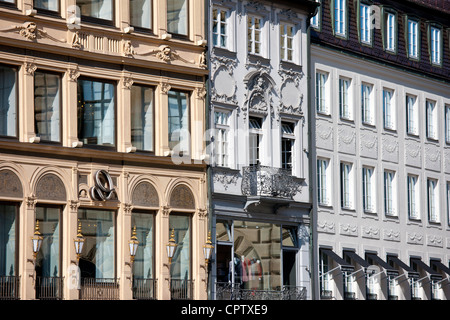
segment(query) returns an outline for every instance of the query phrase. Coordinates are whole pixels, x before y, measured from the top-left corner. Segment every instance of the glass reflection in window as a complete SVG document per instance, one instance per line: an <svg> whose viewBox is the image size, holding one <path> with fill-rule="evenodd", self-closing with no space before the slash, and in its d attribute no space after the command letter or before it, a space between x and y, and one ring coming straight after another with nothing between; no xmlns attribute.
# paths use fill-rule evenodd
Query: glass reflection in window
<svg viewBox="0 0 450 320"><path fill-rule="evenodd" d="M132 26L148 29L152 29L152 0L130 0L130 21Z"/></svg>
<svg viewBox="0 0 450 320"><path fill-rule="evenodd" d="M188 35L188 25L187 21L188 13L188 0L167 0L167 31L170 33L182 35Z"/></svg>
<svg viewBox="0 0 450 320"><path fill-rule="evenodd" d="M80 9L82 16L85 16L99 19L113 21L113 0L76 0L76 4Z"/></svg>
<svg viewBox="0 0 450 320"><path fill-rule="evenodd" d="M17 137L17 91L16 87L17 73L16 69L5 66L0 66L0 136L4 136Z"/></svg>
<svg viewBox="0 0 450 320"><path fill-rule="evenodd" d="M17 206L3 203L0 203L0 276L16 276L16 255L17 235L16 231L17 211Z"/></svg>

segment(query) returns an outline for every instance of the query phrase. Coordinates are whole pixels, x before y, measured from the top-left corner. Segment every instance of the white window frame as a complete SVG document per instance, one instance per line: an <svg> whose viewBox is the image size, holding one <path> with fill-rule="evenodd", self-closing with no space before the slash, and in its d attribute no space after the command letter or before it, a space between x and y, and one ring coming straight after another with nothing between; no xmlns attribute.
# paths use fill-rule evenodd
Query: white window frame
<svg viewBox="0 0 450 320"><path fill-rule="evenodd" d="M317 9L317 14L312 17L311 17L310 21L310 25L315 29L320 29L321 12L322 6L321 4ZM317 2L321 3L321 0L314 0Z"/></svg>
<svg viewBox="0 0 450 320"><path fill-rule="evenodd" d="M340 168L341 180L341 208L346 209L354 209L354 183L353 168L353 164L348 162L341 162Z"/></svg>
<svg viewBox="0 0 450 320"><path fill-rule="evenodd" d="M430 26L430 49L431 63L436 65L440 65L442 61L441 44L441 35L442 31L441 28L436 27L434 26Z"/></svg>
<svg viewBox="0 0 450 320"><path fill-rule="evenodd" d="M296 160L295 153L295 136L296 124L292 122L281 121L281 167L287 170L291 170L292 173L295 172L295 158ZM284 168L285 164L283 162L283 152L284 154L283 145L283 140L286 140L285 139L289 140L291 144L291 149L290 151L291 155L291 159L290 168Z"/></svg>
<svg viewBox="0 0 450 320"><path fill-rule="evenodd" d="M397 296L398 284L398 280L391 276L389 276L388 281L388 296Z"/></svg>
<svg viewBox="0 0 450 320"><path fill-rule="evenodd" d="M341 36L345 37L347 32L347 0L334 0L334 29L335 35Z"/></svg>
<svg viewBox="0 0 450 320"><path fill-rule="evenodd" d="M219 109L214 110L214 124L215 128L214 153L214 158L215 166L226 167L230 167L230 122L231 112Z"/></svg>
<svg viewBox="0 0 450 320"><path fill-rule="evenodd" d="M397 216L397 191L396 193L397 187L396 188L397 181L396 172L391 170L385 170L384 173L384 211L386 216Z"/></svg>
<svg viewBox="0 0 450 320"><path fill-rule="evenodd" d="M212 29L213 39L213 46L222 48L229 49L230 36L229 23L230 13L229 9L214 6L212 10L212 21L213 25ZM225 39L225 43L223 46L221 39L223 36ZM217 26L217 31L214 31L214 22ZM224 26L224 33L222 33L222 26ZM216 36L217 41L215 43L214 38ZM226 13L223 18L222 13Z"/></svg>
<svg viewBox="0 0 450 320"><path fill-rule="evenodd" d="M318 196L317 197L319 205L331 206L331 168L330 163L331 165L330 159L322 158L318 158L317 161Z"/></svg>
<svg viewBox="0 0 450 320"><path fill-rule="evenodd" d="M375 213L376 211L376 179L374 167L363 166L362 171L362 190L363 200L362 198L363 210L364 212Z"/></svg>
<svg viewBox="0 0 450 320"><path fill-rule="evenodd" d="M426 135L428 139L438 140L438 117L437 110L438 110L436 102L427 99L426 102L426 115L425 113L426 121Z"/></svg>
<svg viewBox="0 0 450 320"><path fill-rule="evenodd" d="M419 178L417 175L407 174L407 206L408 218L415 220L420 220L420 189Z"/></svg>
<svg viewBox="0 0 450 320"><path fill-rule="evenodd" d="M419 49L419 22L415 20L411 19L407 20L408 43L408 57L416 59L420 58L419 57L418 52L419 52L418 47Z"/></svg>
<svg viewBox="0 0 450 320"><path fill-rule="evenodd" d="M371 125L375 125L374 118L375 120L375 113L373 105L373 91L374 86L370 84L362 82L361 87L361 105L362 119L362 123Z"/></svg>
<svg viewBox="0 0 450 320"><path fill-rule="evenodd" d="M294 42L295 42L296 29L295 25L290 23L284 22L280 22L279 26L280 30L280 59L285 61L294 62L295 56L295 52L294 48L295 48ZM288 34L288 28L291 28L291 35ZM290 41L290 47L289 44L289 39Z"/></svg>
<svg viewBox="0 0 450 320"><path fill-rule="evenodd" d="M439 197L439 182L437 179L429 178L427 180L427 206L428 218L429 222L438 223L440 222Z"/></svg>
<svg viewBox="0 0 450 320"><path fill-rule="evenodd" d="M393 90L389 89L383 88L382 94L383 112L383 121L384 127L385 129L394 130L396 129L396 114L395 99L394 95L395 93Z"/></svg>
<svg viewBox="0 0 450 320"><path fill-rule="evenodd" d="M371 6L367 4L363 3L360 3L360 39L361 43L370 44L372 44L372 33L371 14Z"/></svg>
<svg viewBox="0 0 450 320"><path fill-rule="evenodd" d="M406 125L407 133L413 135L419 135L419 128L418 123L419 125L418 104L418 100L416 96L411 95L407 94L406 97Z"/></svg>
<svg viewBox="0 0 450 320"><path fill-rule="evenodd" d="M261 164L261 157L262 153L261 150L262 144L263 132L262 128L264 119L257 117L250 117L249 120L249 166L256 165Z"/></svg>
<svg viewBox="0 0 450 320"><path fill-rule="evenodd" d="M316 71L316 91L315 89L316 97L316 109L318 113L327 114L331 113L330 112L328 106L328 82L329 74L325 72L321 71Z"/></svg>
<svg viewBox="0 0 450 320"><path fill-rule="evenodd" d="M349 120L353 120L352 99L352 88L351 83L352 83L351 79L342 77L340 77L339 80L339 105L340 117L343 119Z"/></svg>
<svg viewBox="0 0 450 320"><path fill-rule="evenodd" d="M264 20L262 17L254 15L247 15L247 37L248 35L247 43L248 53L251 54L263 56L263 49L262 47ZM259 20L259 28L256 27L256 21ZM257 45L259 45L259 50L257 50ZM259 41L257 40L257 36L259 36Z"/></svg>
<svg viewBox="0 0 450 320"><path fill-rule="evenodd" d="M386 14L386 50L388 51L395 52L396 50L396 16L394 13L388 12Z"/></svg>
<svg viewBox="0 0 450 320"><path fill-rule="evenodd" d="M450 143L450 105L446 104L445 107L445 138L447 143Z"/></svg>

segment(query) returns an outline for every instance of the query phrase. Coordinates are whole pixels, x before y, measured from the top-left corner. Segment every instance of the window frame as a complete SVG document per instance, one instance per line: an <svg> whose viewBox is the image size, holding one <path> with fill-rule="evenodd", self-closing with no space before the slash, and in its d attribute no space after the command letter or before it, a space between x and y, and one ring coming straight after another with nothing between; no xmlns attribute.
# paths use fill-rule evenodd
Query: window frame
<svg viewBox="0 0 450 320"><path fill-rule="evenodd" d="M187 156L191 155L192 151L191 128L191 107L192 109L191 103L192 105L191 100L192 92L191 92L187 90L175 88L171 88L168 93L168 97L171 91L176 92L178 92L186 94L187 114L187 129L189 133L189 138L187 142L188 144L188 150L185 152L184 150L180 150L180 152L183 156ZM171 152L175 151L170 146L170 135L169 114L169 110L168 111L167 116L168 130L168 134L167 139L169 147L169 149ZM169 109L169 100L167 100L167 108ZM179 140L179 144L181 141L183 140Z"/></svg>
<svg viewBox="0 0 450 320"><path fill-rule="evenodd" d="M364 45L372 47L373 45L373 32L371 16L371 5L369 2L359 1L358 10L358 18L357 22L358 28L358 34L359 40L362 45ZM363 39L363 26L364 24L362 23L363 19L363 12L367 12L365 11L368 10L368 15L369 16L364 18L364 21L366 21L366 27L368 28L367 33L368 39ZM367 9L365 10L361 10L365 7Z"/></svg>
<svg viewBox="0 0 450 320"><path fill-rule="evenodd" d="M384 179L383 177L384 184L384 212L386 217L391 217L398 218L397 205L397 172L389 169L384 169Z"/></svg>
<svg viewBox="0 0 450 320"><path fill-rule="evenodd" d="M418 175L414 174L407 174L407 179L406 184L407 190L407 211L409 220L414 220L419 221L421 220L420 207L421 209L420 186L420 179Z"/></svg>
<svg viewBox="0 0 450 320"><path fill-rule="evenodd" d="M348 39L348 1L346 0L336 0L332 0L331 5L330 12L331 10L331 16L333 35L336 37L345 38L343 39ZM342 16L343 21L338 21L336 17L336 11L338 10L343 12L343 18ZM337 30L336 25L337 23L342 24L342 26L343 30ZM336 7L336 5L337 1L339 1L339 8ZM342 4L343 8L342 10L341 6Z"/></svg>
<svg viewBox="0 0 450 320"><path fill-rule="evenodd" d="M346 161L340 161L340 183L341 209L350 210L354 210L354 174L353 170L354 164Z"/></svg>
<svg viewBox="0 0 450 320"><path fill-rule="evenodd" d="M20 236L20 232L18 232L21 222L20 208L21 202L5 201L0 200L0 205L5 205L10 206L15 208L15 220L14 224L15 232L14 242L15 246L14 251L14 276L16 277L20 276L19 271L20 251L21 241Z"/></svg>
<svg viewBox="0 0 450 320"><path fill-rule="evenodd" d="M8 8L13 9L17 9L15 10L19 9L17 7L17 0L13 0L13 2L7 2L3 0L0 0L0 7Z"/></svg>
<svg viewBox="0 0 450 320"><path fill-rule="evenodd" d="M314 1L320 3L319 7L318 5L316 15L312 16L310 19L310 23L311 27L317 31L321 31L322 10L322 9L322 0L316 0ZM317 21L317 23L314 23L314 21Z"/></svg>
<svg viewBox="0 0 450 320"><path fill-rule="evenodd" d="M385 130L388 130L395 131L397 126L396 125L396 107L395 94L395 90L383 87L382 90L382 96L383 118L383 126ZM387 97L387 93L389 93L389 97ZM385 99L389 98L388 101Z"/></svg>
<svg viewBox="0 0 450 320"><path fill-rule="evenodd" d="M190 5L190 1L188 0L184 0L186 4L186 34L178 33L171 32L169 29L168 9L168 7L167 5L166 11L167 31L169 33L175 38L185 40L190 38L190 9L191 11ZM165 0L168 1L170 0Z"/></svg>
<svg viewBox="0 0 450 320"><path fill-rule="evenodd" d="M151 154L155 154L155 145L156 139L155 134L156 136L155 123L156 125L155 116L155 106L156 90L157 88L155 86L138 83L133 83L132 87L130 89L130 94L133 87L139 87L148 89L152 89L152 144L152 150L145 150L136 148L137 153ZM130 101L130 117L131 115L130 124L130 131L134 128L133 127L131 123L132 121L132 110L133 106L132 101L132 96L131 94ZM134 148L132 136L133 137L134 136L130 133L131 134L130 141L131 144ZM142 110L142 105L141 107L141 112Z"/></svg>
<svg viewBox="0 0 450 320"><path fill-rule="evenodd" d="M338 85L339 105L339 115L341 120L353 121L353 103L352 105L353 100L352 83L352 79L345 77L339 77ZM345 82L348 86L345 88Z"/></svg>
<svg viewBox="0 0 450 320"><path fill-rule="evenodd" d="M230 160L231 148L230 137L231 129L231 125L230 123L231 119L232 111L223 109L216 109L213 111L214 119L214 130L216 131L213 135L218 138L214 138L214 165L217 167L223 167L230 168L231 166ZM226 115L227 119L225 124L216 122L216 113L220 113ZM219 137L223 136L218 132L224 132L226 136L226 140L219 140ZM223 150L223 144L226 143L226 150ZM223 160L226 153L228 154L226 158L226 164L224 160ZM222 145L221 146L221 150L218 150L218 144ZM221 157L221 161L217 161L217 157Z"/></svg>
<svg viewBox="0 0 450 320"><path fill-rule="evenodd" d="M398 13L394 10L389 7L382 7L382 35L383 45L384 51L393 54L397 54L398 50ZM390 45L389 21L389 17L393 17L392 44L395 47L391 48Z"/></svg>
<svg viewBox="0 0 450 320"><path fill-rule="evenodd" d="M316 70L315 75L315 93L316 113L324 115L330 115L330 109L328 105L328 87L329 73L324 71ZM320 95L318 94L320 90ZM317 84L320 82L320 85ZM320 75L320 77L317 76Z"/></svg>
<svg viewBox="0 0 450 320"><path fill-rule="evenodd" d="M292 63L295 63L295 39L297 31L295 24L287 22L280 21L279 25L280 47L280 60ZM288 35L287 28L292 28L291 32L291 36ZM288 46L289 38L291 41L291 47ZM289 51L292 57L289 60ZM284 54L281 53L284 52Z"/></svg>
<svg viewBox="0 0 450 320"><path fill-rule="evenodd" d="M414 95L406 93L405 97L405 101L406 109L405 116L406 114L406 131L407 135L418 136L419 136L419 116L418 97ZM411 104L411 99L413 100L412 105Z"/></svg>
<svg viewBox="0 0 450 320"><path fill-rule="evenodd" d="M261 165L261 151L263 135L263 126L264 118L255 116L249 116L249 127L248 125L249 132L249 166L256 166ZM260 128L251 127L251 120L256 120ZM252 147L252 140L254 136L256 140L256 146ZM252 148L256 151L257 152L253 152ZM257 156L254 159L253 156Z"/></svg>
<svg viewBox="0 0 450 320"><path fill-rule="evenodd" d="M288 121L281 121L280 129L281 131L281 168L291 171L291 174L293 174L295 170L295 146L296 138L295 133L296 127L296 123ZM290 150L285 152L284 148L284 141L290 141ZM289 168L289 162L284 163L284 155L290 154L291 160ZM289 126L289 129L293 132L284 132L283 127L284 125Z"/></svg>
<svg viewBox="0 0 450 320"><path fill-rule="evenodd" d="M431 65L433 66L442 67L443 59L443 51L444 47L443 40L444 35L443 34L443 28L440 24L432 22L430 22L429 21L427 30L428 36L428 49L430 60ZM439 30L439 43L437 47L439 51L438 54L439 61L436 62L434 59L433 50L433 29L438 30Z"/></svg>
<svg viewBox="0 0 450 320"><path fill-rule="evenodd" d="M419 61L420 60L421 42L421 34L420 19L412 16L406 16L405 19L405 37L406 43L405 47L407 54L408 58L415 61ZM411 39L410 26L410 22L415 24L416 30L415 36L416 40L416 53L415 55L411 54L411 44L412 46Z"/></svg>
<svg viewBox="0 0 450 320"><path fill-rule="evenodd" d="M153 33L154 25L154 0L149 0L150 2L150 10L151 8L150 17L150 28L140 26L136 26L136 25L132 23L132 19L131 0L128 2L129 6L129 23L136 31L148 33Z"/></svg>
<svg viewBox="0 0 450 320"><path fill-rule="evenodd" d="M362 114L361 118L362 124L371 126L375 126L376 124L375 118L374 97L373 98L374 90L374 85L362 81L361 86L361 112ZM369 90L367 98L366 97L366 90L364 90L364 88L368 88ZM368 115L369 119L366 119Z"/></svg>
<svg viewBox="0 0 450 320"><path fill-rule="evenodd" d="M84 22L114 27L116 21L115 16L116 18L116 2L115 0L111 0L111 20L106 19L102 18L92 17L94 16L88 16L81 14L81 9L80 7L81 22ZM79 5L75 3L76 6L79 7Z"/></svg>
<svg viewBox="0 0 450 320"><path fill-rule="evenodd" d="M19 119L20 113L19 115L20 110L19 105L20 107L20 102L19 81L19 76L20 68L19 66L9 65L1 63L0 62L0 67L9 68L13 70L15 74L15 87L14 91L15 97L15 111L16 117L14 125L15 127L15 135L13 136L4 135L0 135L0 139L5 140L19 140Z"/></svg>
<svg viewBox="0 0 450 320"><path fill-rule="evenodd" d="M439 184L439 180L428 176L427 181L427 206L428 222L434 224L440 224L440 209Z"/></svg>
<svg viewBox="0 0 450 320"><path fill-rule="evenodd" d="M332 204L330 185L331 174L330 173L330 167L331 163L330 159L325 158L321 157L318 157L317 160L317 191L318 194L317 199L318 204L324 206L331 206Z"/></svg>
<svg viewBox="0 0 450 320"><path fill-rule="evenodd" d="M211 31L212 37L212 41L213 47L216 47L224 49L230 50L230 40L231 42L230 33L230 19L231 17L229 8L220 7L215 5L212 9L212 33ZM221 17L221 13L224 12L225 16L224 21L217 19ZM225 45L221 45L221 37L225 36ZM222 34L221 29L221 25L225 25L225 34ZM216 33L214 33L214 23L217 23L218 28ZM217 43L214 42L215 35L217 35ZM217 15L213 14L217 9Z"/></svg>
<svg viewBox="0 0 450 320"><path fill-rule="evenodd" d="M444 108L445 126L445 142L448 144L450 144L450 104L444 104Z"/></svg>
<svg viewBox="0 0 450 320"><path fill-rule="evenodd" d="M364 213L376 213L376 179L375 168L370 166L365 166L365 164L362 168L362 205Z"/></svg>
<svg viewBox="0 0 450 320"><path fill-rule="evenodd" d="M426 138L429 140L438 141L439 124L438 117L438 108L437 101L435 101L430 99L426 99L425 102L425 114ZM430 110L430 106L433 106L431 112ZM430 117L432 118L430 122Z"/></svg>
<svg viewBox="0 0 450 320"><path fill-rule="evenodd" d="M251 55L264 56L263 51L263 38L265 19L261 16L254 14L248 14L247 19L247 53ZM260 26L258 30L255 26L257 18ZM256 41L256 34L257 30L259 33L259 41ZM259 44L259 50L260 51L256 52L256 44ZM250 23L249 19L251 21L251 25ZM248 36L251 35L251 37Z"/></svg>

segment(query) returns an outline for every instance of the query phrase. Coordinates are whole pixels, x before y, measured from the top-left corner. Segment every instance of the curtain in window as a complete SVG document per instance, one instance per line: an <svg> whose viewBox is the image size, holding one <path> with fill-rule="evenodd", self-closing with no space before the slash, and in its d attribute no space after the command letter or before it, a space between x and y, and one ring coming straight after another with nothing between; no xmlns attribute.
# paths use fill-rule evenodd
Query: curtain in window
<svg viewBox="0 0 450 320"><path fill-rule="evenodd" d="M188 26L187 22L188 12L187 8L188 4L188 0L167 0L167 24L168 32L176 34L184 35L188 35Z"/></svg>
<svg viewBox="0 0 450 320"><path fill-rule="evenodd" d="M16 258L16 213L17 207L13 205L0 204L0 276L16 276L15 270L16 266L15 262Z"/></svg>
<svg viewBox="0 0 450 320"><path fill-rule="evenodd" d="M132 26L150 29L152 28L152 0L130 0L130 20Z"/></svg>
<svg viewBox="0 0 450 320"><path fill-rule="evenodd" d="M109 20L113 20L113 0L77 0L76 5L80 7L81 15L100 19Z"/></svg>
<svg viewBox="0 0 450 320"><path fill-rule="evenodd" d="M153 89L148 87L138 86L132 86L131 91L131 135L132 145L136 147L138 150L153 151Z"/></svg>
<svg viewBox="0 0 450 320"><path fill-rule="evenodd" d="M154 236L153 232L154 228L154 215L147 213L140 213L132 212L132 227L136 226L136 231L139 244L136 254L133 269L133 274L135 278L149 279L154 277L153 268L153 240Z"/></svg>
<svg viewBox="0 0 450 320"><path fill-rule="evenodd" d="M60 223L59 219L60 213L60 208L40 207L36 207L36 220L39 220L40 224L40 231L44 239L36 260L36 268L37 276L48 277L60 277Z"/></svg>
<svg viewBox="0 0 450 320"><path fill-rule="evenodd" d="M169 132L169 146L172 151L178 145L178 151L189 152L189 122L188 94L183 92L175 91L169 91L168 98L169 109L168 110Z"/></svg>
<svg viewBox="0 0 450 320"><path fill-rule="evenodd" d="M17 101L16 78L16 71L15 69L3 66L0 66L0 136L17 136L17 131L16 127L17 125Z"/></svg>
<svg viewBox="0 0 450 320"><path fill-rule="evenodd" d="M59 0L34 0L34 7L39 9L43 9L51 11L59 11Z"/></svg>
<svg viewBox="0 0 450 320"><path fill-rule="evenodd" d="M174 229L175 239L177 246L174 256L172 260L171 269L171 278L181 280L191 280L190 267L190 253L191 249L190 228L190 216L182 215L171 215L169 221L170 231L171 233L172 228Z"/></svg>

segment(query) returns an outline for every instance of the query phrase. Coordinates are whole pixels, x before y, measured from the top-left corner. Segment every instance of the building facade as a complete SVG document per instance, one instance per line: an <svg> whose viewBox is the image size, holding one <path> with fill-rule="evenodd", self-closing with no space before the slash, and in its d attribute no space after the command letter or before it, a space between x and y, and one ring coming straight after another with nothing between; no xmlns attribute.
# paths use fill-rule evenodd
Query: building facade
<svg viewBox="0 0 450 320"><path fill-rule="evenodd" d="M210 205L215 248L211 273L211 299L233 299L246 298L248 294L260 299L302 299L311 298L310 261L310 221L311 197L310 192L308 122L308 42L307 31L309 19L317 6L312 0L298 3L291 1L210 1L209 22L209 41L210 79L209 124L211 129L210 160Z"/></svg>
<svg viewBox="0 0 450 320"><path fill-rule="evenodd" d="M2 0L0 4L0 209L0 299L206 299L206 268L203 249L208 234L206 169L203 133L205 129L205 77L208 73L204 57L206 35L204 19L205 9L203 1L179 0L110 1L66 0L62 1ZM172 236L177 246L170 261L165 248ZM35 255L30 237L40 237L43 243ZM129 241L138 239L139 245L134 256L129 248ZM78 256L76 250L77 240L82 240L83 247Z"/></svg>
<svg viewBox="0 0 450 320"><path fill-rule="evenodd" d="M311 130L315 147L313 151L313 170L316 174L313 190L314 207L315 293L315 299L449 299L450 225L450 51L448 34L450 10L446 1L370 1L322 0L319 12L311 21L311 95L312 114Z"/></svg>

